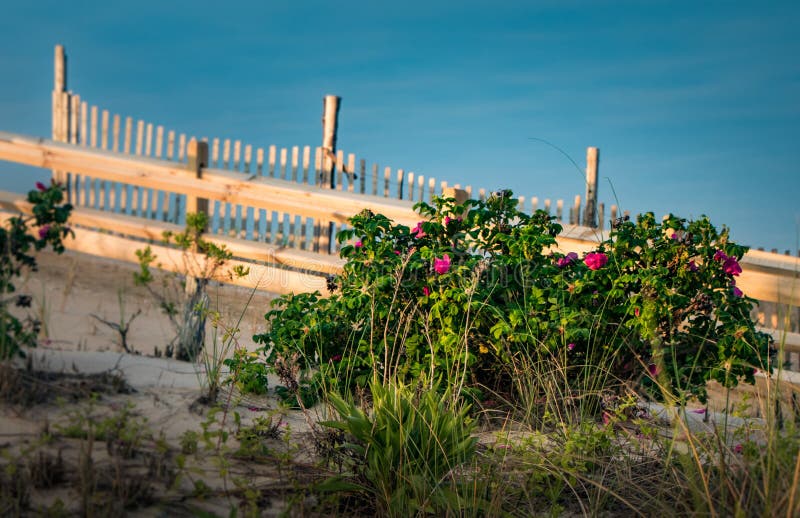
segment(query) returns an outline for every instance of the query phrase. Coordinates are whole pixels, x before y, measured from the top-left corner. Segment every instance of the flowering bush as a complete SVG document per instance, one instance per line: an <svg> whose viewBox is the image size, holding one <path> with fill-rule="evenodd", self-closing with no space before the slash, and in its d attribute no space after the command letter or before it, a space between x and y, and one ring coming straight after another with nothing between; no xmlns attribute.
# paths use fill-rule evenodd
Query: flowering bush
<svg viewBox="0 0 800 518"><path fill-rule="evenodd" d="M4 297L0 301L0 360L6 360L16 355L24 356L21 346L35 346L39 323L30 318L22 321L10 313L8 306L12 302L19 306L28 306L31 298L22 294L12 297L5 297L15 291L14 278L19 276L24 268L36 270L36 261L32 252L41 250L49 246L57 253L64 252L63 239L73 232L66 223L73 206L64 202L62 187L53 182L49 186L37 181L36 188L28 193L27 201L33 205L33 216L27 217L20 215L8 218L4 226L0 227L0 296ZM35 232L31 232L31 227L39 227Z"/></svg>
<svg viewBox="0 0 800 518"><path fill-rule="evenodd" d="M272 329L255 337L268 354L268 364L276 356L301 351L301 369L313 368L331 386L340 390L366 386L372 378L409 380L424 376L474 391L482 387L509 393L513 384L511 366L521 355L538 363L556 364L569 371L566 378L577 387L585 386L588 367L602 368L609 378L658 394L668 390L682 397L705 396L705 382L711 378L730 386L742 378L752 383L754 368L768 370L769 337L756 331L749 315L753 302L737 289L733 278L741 272L738 262L746 249L729 242L727 231L718 232L705 217L693 223L671 216L658 224L651 213L640 216L636 222L620 221L597 249L582 256L552 252L561 227L543 210L531 215L519 212L509 190L483 201L469 200L460 206L452 199L435 199L432 205L420 203L415 206L423 219L412 229L367 211L351 218L351 228L339 234L341 252L347 262L341 275L331 280L332 296L323 300L318 294L286 296L276 301L276 309L267 314Z"/></svg>

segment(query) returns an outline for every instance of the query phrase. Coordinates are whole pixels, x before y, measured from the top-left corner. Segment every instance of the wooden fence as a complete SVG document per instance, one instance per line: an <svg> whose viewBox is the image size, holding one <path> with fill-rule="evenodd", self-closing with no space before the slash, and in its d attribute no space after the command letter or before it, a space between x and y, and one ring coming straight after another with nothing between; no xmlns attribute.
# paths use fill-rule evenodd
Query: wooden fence
<svg viewBox="0 0 800 518"><path fill-rule="evenodd" d="M160 241L163 232L182 230L186 213L202 206L212 218L207 239L229 247L236 259L233 264L249 265L250 274L242 279L220 279L277 293L324 290L325 275L340 271L342 264L329 240L352 216L367 207L403 224L414 225L419 217L411 210L415 200L430 200L432 195L455 192L447 184L389 168L366 167L366 162L337 150L335 159L324 154L325 147L310 148L259 148L216 138L197 140L151 124L115 115L88 104L77 95L66 91L63 47L56 47L55 88L53 94L53 140L33 138L0 132L0 159L51 169L68 188L69 198L76 206L72 220L80 229L67 245L70 249L115 259L137 262L134 252L146 242ZM785 358L798 371L800 344L800 258L761 251L749 251L742 261L744 271L737 283L746 294L761 301L753 316L785 346ZM601 228L592 228L593 218L581 213L580 197L576 198L558 242L561 251L589 251L608 234ZM596 201L597 150L591 147L587 155L587 197L589 210ZM18 194L0 193L0 217L31 209ZM152 244L166 268L180 269L184 258L173 248ZM530 208L553 209L548 199L538 208L538 198L532 198ZM554 206L559 220L563 214L562 200ZM603 204L597 204L598 221L603 222ZM467 196L475 194L468 188L458 193ZM611 218L616 218L616 207L611 206Z"/></svg>
<svg viewBox="0 0 800 518"><path fill-rule="evenodd" d="M460 184L452 184L399 168L371 164L354 154L321 146L259 147L237 140L201 137L208 145L207 167L238 173L254 178L274 178L301 185L332 189L336 191L409 201L429 201L451 188L463 188ZM53 123L52 136L54 141L141 157L149 157L186 164L188 143L195 138L160 125L114 114L95 105L91 105L78 94L67 90L67 73L64 47L57 45L55 51L55 80L52 102ZM330 238L342 225L316 228L295 214L264 210L253 214L235 203L215 202L209 206L212 234L253 239L262 242L321 252L337 250ZM71 172L58 172L57 178L68 187L69 200L76 206L164 221L182 225L186 199L182 194L104 180L94 176ZM521 211L544 209L566 224L579 224L601 228L606 219L605 205L597 202L598 149L588 147L586 205L582 206L581 196L577 194L569 207L561 200L519 197ZM466 185L463 189L469 197L486 198L487 190ZM617 218L617 206L610 206L610 220Z"/></svg>
<svg viewBox="0 0 800 518"><path fill-rule="evenodd" d="M121 153L0 132L0 159L86 176L107 185L123 185L144 192L164 193L163 200L180 197L186 201L180 210L187 210L205 199L208 206L223 204L239 207L249 213L267 211L290 214L314 227L321 222L345 223L350 216L368 208L406 225L414 225L418 219L410 201L322 189L276 178L202 167L203 143L192 143L185 165L158 158L132 157ZM340 271L343 263L337 256L290 247L285 243L261 243L256 239L262 219L254 219L253 236L208 234L208 239L228 247L236 258L232 265L248 266L251 274L241 279L218 279L277 293L324 290L326 275ZM761 251L749 251L741 261L744 271L736 283L744 292L761 302L754 315L763 327L773 333L779 343L785 343L784 359L797 371L800 348L800 258ZM113 259L136 262L135 250L143 246L143 241L159 241L164 231L181 231L181 224L140 214L111 212L81 205L75 209L72 222L80 227L75 239L67 243L68 248ZM559 240L559 250L582 252L591 250L607 235L597 229L567 224ZM0 193L0 209L8 215L21 211L30 213L30 208L18 194ZM180 252L165 246L152 245L167 269L179 270L185 263Z"/></svg>

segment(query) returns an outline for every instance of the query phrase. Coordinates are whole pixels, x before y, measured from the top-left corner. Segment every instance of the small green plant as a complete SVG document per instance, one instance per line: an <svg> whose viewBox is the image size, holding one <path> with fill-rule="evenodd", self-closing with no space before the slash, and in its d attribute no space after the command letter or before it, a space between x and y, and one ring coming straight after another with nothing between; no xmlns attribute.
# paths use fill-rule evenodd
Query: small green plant
<svg viewBox="0 0 800 518"><path fill-rule="evenodd" d="M395 383L384 385L375 382L370 385L373 403L370 414L332 393L329 400L339 415L339 420L324 422L325 426L342 430L346 436L343 448L355 474L353 485L342 487L358 488L374 499L375 513L381 516L405 516L425 514L441 515L459 499L453 493L454 478L458 468L470 462L475 452L476 439L471 436L473 425L467 415L469 408L454 400L447 388L443 395L422 385L408 386Z"/></svg>
<svg viewBox="0 0 800 518"><path fill-rule="evenodd" d="M64 202L63 188L54 181L49 187L37 181L36 188L28 193L27 201L33 205L33 216L27 217L21 215L10 217L0 229L0 361L16 356L25 356L22 348L35 346L40 329L40 322L30 317L21 320L10 313L8 306L12 303L21 307L30 307L31 297L23 294L12 295L15 291L14 280L25 269L35 270L37 264L33 253L49 246L58 254L64 251L63 239L74 233L66 223L72 210L72 205Z"/></svg>
<svg viewBox="0 0 800 518"><path fill-rule="evenodd" d="M167 357L174 355L178 360L194 361L199 355L205 345L206 319L208 314L209 302L207 287L210 280L214 278L233 255L223 246L216 245L202 237L209 223L208 215L204 213L186 214L186 229L180 233L164 232L163 238L165 243L174 245L184 252L180 273L164 279L160 291L152 286L154 279L150 268L158 260L149 246L136 252L139 261L140 271L133 274L136 285L145 286L175 327L176 335L165 351ZM235 267L230 274L239 277L247 275L248 271L240 267ZM175 296L182 293L182 297Z"/></svg>

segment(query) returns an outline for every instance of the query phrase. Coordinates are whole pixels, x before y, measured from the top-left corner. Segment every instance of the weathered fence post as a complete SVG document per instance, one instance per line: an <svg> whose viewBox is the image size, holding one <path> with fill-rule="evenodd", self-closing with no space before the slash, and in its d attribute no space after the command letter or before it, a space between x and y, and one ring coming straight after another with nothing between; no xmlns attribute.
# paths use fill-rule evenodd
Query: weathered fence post
<svg viewBox="0 0 800 518"><path fill-rule="evenodd" d="M587 227L597 227L597 180L599 161L599 149L596 147L587 147L587 154L586 183L586 204L583 216L583 225Z"/></svg>
<svg viewBox="0 0 800 518"><path fill-rule="evenodd" d="M206 293L207 277L207 265L202 262L209 258L203 258L199 262L193 261L186 263L201 271L187 271L185 281L185 299L182 318L180 325L177 348L173 355L180 360L194 361L203 349L205 338L206 308L208 307L208 297ZM202 178L202 169L208 166L208 142L191 139L187 146L187 168L195 173L197 179ZM186 203L186 215L201 213L208 215L208 200L187 194ZM196 254L201 253L196 244L189 252ZM190 232L196 231L203 232L208 228L201 229L189 229Z"/></svg>
<svg viewBox="0 0 800 518"><path fill-rule="evenodd" d="M52 94L52 140L59 142L68 142L69 103L67 89L66 91L67 80L66 57L63 45L59 44L55 46L54 58L54 88ZM68 198L70 190L68 185L64 185L66 178L66 173L62 171L53 170L52 173L53 180L65 186Z"/></svg>
<svg viewBox="0 0 800 518"><path fill-rule="evenodd" d="M202 169L208 167L209 153L208 142L198 141L194 138L189 141L187 148L187 169L195 173L197 179L202 178ZM198 198L195 196L187 195L186 200L186 214L203 212L208 216L208 200L203 198Z"/></svg>
<svg viewBox="0 0 800 518"><path fill-rule="evenodd" d="M336 189L336 146L338 123L338 115L341 98L334 95L326 95L323 99L323 113L322 122L323 128L322 151L322 177L319 183L323 189ZM334 222L317 222L318 231L314 232L319 242L314 246L316 250L322 253L331 253L331 246L334 235Z"/></svg>

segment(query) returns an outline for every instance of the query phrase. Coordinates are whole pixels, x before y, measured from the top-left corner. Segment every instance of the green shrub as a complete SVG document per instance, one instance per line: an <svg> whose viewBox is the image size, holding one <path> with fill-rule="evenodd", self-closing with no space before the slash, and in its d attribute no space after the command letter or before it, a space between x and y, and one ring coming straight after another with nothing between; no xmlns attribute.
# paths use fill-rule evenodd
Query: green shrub
<svg viewBox="0 0 800 518"><path fill-rule="evenodd" d="M363 389L372 379L410 381L424 376L479 396L481 390L499 391L513 399L514 369L521 357L533 365L557 364L572 391L613 381L649 391L654 395L673 394L681 400L694 396L705 399L705 382L712 378L730 387L742 379L752 383L755 369L769 371L769 336L757 332L749 315L754 301L741 293L734 283L745 248L730 242L726 228L719 233L705 217L691 223L671 215L658 224L651 213L616 222L608 238L583 256L553 252L561 227L543 210L530 215L519 212L510 191L501 191L485 201L469 200L459 207L453 199L436 198L433 205L419 203L416 207L423 219L413 230L367 211L350 219L351 228L338 234L346 263L342 274L331 280L332 296L292 295L278 299L268 315L270 330L253 338L264 346L268 365L278 356L300 353L301 368L316 372L323 386L344 391Z"/></svg>
<svg viewBox="0 0 800 518"><path fill-rule="evenodd" d="M19 276L24 269L36 270L37 263L32 253L50 246L58 254L64 251L63 239L73 233L67 223L72 207L69 203L64 203L64 194L61 186L53 181L49 187L37 181L36 188L28 193L27 201L33 205L33 216L27 217L20 215L8 218L4 226L0 226L0 360L5 360L15 356L25 356L22 347L35 346L40 323L30 318L21 320L10 313L8 306L12 303L25 308L30 305L30 297L25 295L6 296L15 292L14 279ZM38 227L35 233L31 231L31 227Z"/></svg>

